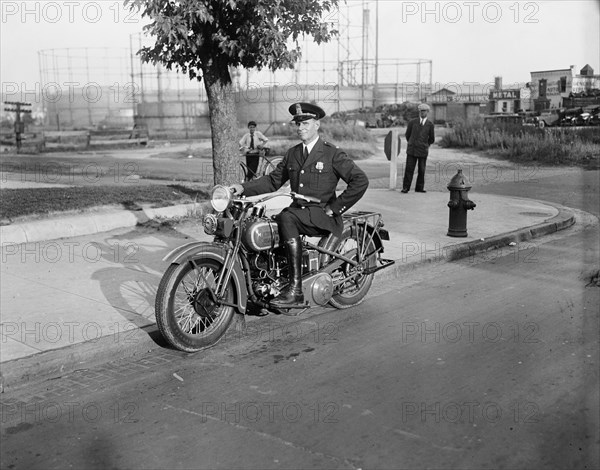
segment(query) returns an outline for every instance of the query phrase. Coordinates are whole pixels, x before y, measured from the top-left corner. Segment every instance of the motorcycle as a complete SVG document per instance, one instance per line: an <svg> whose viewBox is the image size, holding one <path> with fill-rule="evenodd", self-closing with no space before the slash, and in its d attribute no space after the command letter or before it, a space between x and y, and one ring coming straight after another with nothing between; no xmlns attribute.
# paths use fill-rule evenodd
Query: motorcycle
<svg viewBox="0 0 600 470"><path fill-rule="evenodd" d="M274 308L270 303L288 283L287 260L284 248L280 246L278 226L274 219L266 216L266 202L271 198L285 196L305 204L319 203L318 199L293 192L278 192L258 199L241 197L235 198L229 188L217 185L212 189L211 204L215 212L205 215L202 222L205 233L214 237L213 242L199 241L186 244L175 249L163 259L171 263L160 281L155 302L155 312L158 329L173 348L188 352L195 352L212 346L220 340L232 323L235 313L246 314L258 310L276 313L300 313L307 309L328 304L339 309L349 308L362 302L370 289L375 272L392 265L395 261L382 258L384 240L390 240L380 213L359 211L343 214L344 227L341 239L330 235L322 237L315 243L302 236L302 285L305 303L289 309Z"/></svg>

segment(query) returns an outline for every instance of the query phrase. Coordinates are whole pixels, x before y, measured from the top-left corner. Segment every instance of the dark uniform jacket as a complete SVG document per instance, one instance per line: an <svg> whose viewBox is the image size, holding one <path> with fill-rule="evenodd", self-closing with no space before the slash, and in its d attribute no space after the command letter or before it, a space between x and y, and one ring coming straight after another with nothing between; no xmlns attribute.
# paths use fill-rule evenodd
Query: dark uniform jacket
<svg viewBox="0 0 600 470"><path fill-rule="evenodd" d="M407 155L419 158L426 158L428 155L429 146L434 143L435 139L433 123L428 118L422 127L420 123L420 118L417 118L409 121L405 135L408 143L407 150Z"/></svg>
<svg viewBox="0 0 600 470"><path fill-rule="evenodd" d="M243 184L245 195L250 196L276 191L289 180L292 191L321 200L320 204L295 201L290 207L303 207L302 216L303 223L323 229L340 236L343 226L341 215L353 206L363 195L366 191L368 186L368 179L366 175L347 155L343 150L319 138L315 144L306 161L303 164L303 144L301 143L289 149L284 158L271 173L258 179ZM347 183L346 189L337 197L335 190L340 179ZM334 213L334 217L327 216L324 209L327 204Z"/></svg>

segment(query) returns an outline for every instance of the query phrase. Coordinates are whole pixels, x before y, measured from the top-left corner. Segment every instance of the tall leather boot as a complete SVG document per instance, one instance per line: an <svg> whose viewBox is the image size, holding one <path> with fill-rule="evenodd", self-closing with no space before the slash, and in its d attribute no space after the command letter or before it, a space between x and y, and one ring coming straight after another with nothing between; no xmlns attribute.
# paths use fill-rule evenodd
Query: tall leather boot
<svg viewBox="0 0 600 470"><path fill-rule="evenodd" d="M291 306L295 306L304 303L304 297L302 289L302 246L299 238L294 238L285 241L286 252L288 261L289 279L289 283L271 303L274 307L285 308Z"/></svg>

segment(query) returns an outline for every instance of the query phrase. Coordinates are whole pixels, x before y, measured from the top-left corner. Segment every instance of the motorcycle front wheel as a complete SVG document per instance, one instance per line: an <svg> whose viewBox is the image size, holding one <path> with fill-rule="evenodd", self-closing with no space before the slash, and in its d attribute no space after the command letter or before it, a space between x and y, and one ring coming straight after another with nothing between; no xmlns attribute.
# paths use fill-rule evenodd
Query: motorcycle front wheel
<svg viewBox="0 0 600 470"><path fill-rule="evenodd" d="M360 257L364 261L355 267L347 263L342 264L340 268L333 272L332 276L334 284L334 293L329 303L336 308L341 309L348 308L360 304L364 299L372 285L374 274L364 274L365 268L375 266L376 260L375 247L373 241L363 236L364 227L360 226L357 232L354 227L346 227L343 232L341 241L337 251L344 256L355 261Z"/></svg>
<svg viewBox="0 0 600 470"><path fill-rule="evenodd" d="M228 329L234 316L234 307L216 303L214 297L214 290L222 270L222 265L216 261L208 259L198 259L180 264L171 264L162 277L158 288L155 305L155 313L158 329L170 345L179 350L187 352L195 352L212 346L218 342ZM234 297L234 289L230 279L224 297L220 300L232 304Z"/></svg>

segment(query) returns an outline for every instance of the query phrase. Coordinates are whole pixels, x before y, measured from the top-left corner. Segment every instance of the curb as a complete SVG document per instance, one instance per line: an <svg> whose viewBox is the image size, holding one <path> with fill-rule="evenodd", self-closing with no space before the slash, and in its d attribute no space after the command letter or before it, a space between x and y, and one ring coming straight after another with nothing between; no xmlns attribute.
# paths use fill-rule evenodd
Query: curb
<svg viewBox="0 0 600 470"><path fill-rule="evenodd" d="M20 387L58 378L73 371L85 369L114 360L115 357L125 358L147 353L158 348L167 346L155 325L150 325L123 333L103 336L91 341L73 344L57 349L45 351L29 356L0 363L0 393L4 393L7 389L14 390Z"/></svg>
<svg viewBox="0 0 600 470"><path fill-rule="evenodd" d="M145 208L138 211L118 210L93 213L27 222L0 227L0 238L2 245L38 242L93 234L121 228L131 227L159 218L173 218L182 217L192 214L202 215L210 209L210 201L205 201L198 203L192 203L156 208Z"/></svg>
<svg viewBox="0 0 600 470"><path fill-rule="evenodd" d="M568 228L576 223L575 214L568 208L554 204L548 204L558 209L559 213L552 218L546 221L535 225L493 236L483 240L473 240L455 245L445 250L439 259L427 259L416 262L406 263L402 260L395 260L394 269L382 271L376 276L378 280L386 280L398 278L401 274L429 263L448 261L454 261L474 256L478 254L508 246L512 243L516 243L526 241L544 236Z"/></svg>
<svg viewBox="0 0 600 470"><path fill-rule="evenodd" d="M119 358L123 359L146 353L161 347L167 347L155 324L125 332L101 337L96 340L69 345L59 349L46 351L26 357L0 363L0 393L28 385L60 377L75 370L84 369ZM421 260L416 262L406 263L401 260L395 260L394 269L387 269L376 274L376 280L391 280L399 277L404 273L434 262L453 261L491 250L507 246L513 242L521 242L544 236L568 228L576 222L575 213L568 208L552 204L560 211L553 218L541 223L481 240L473 240L458 244L447 251L446 256L438 260ZM190 208L204 210L203 204L191 204L158 209L143 212L150 218L187 215ZM136 217L134 225L141 221Z"/></svg>

